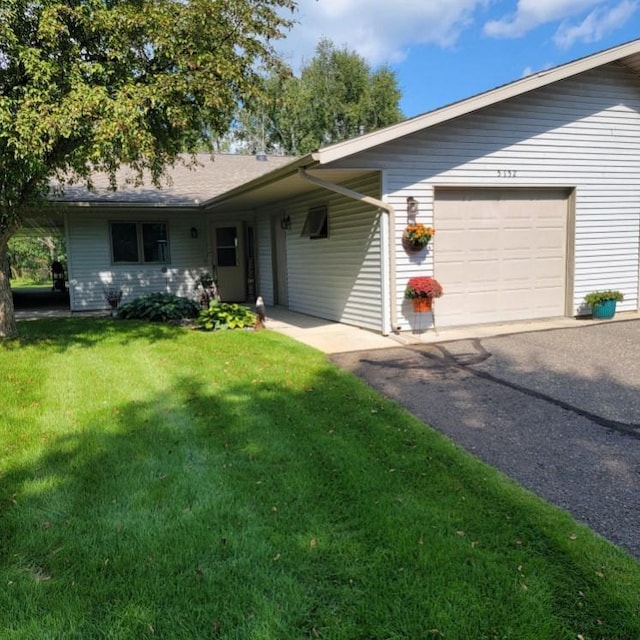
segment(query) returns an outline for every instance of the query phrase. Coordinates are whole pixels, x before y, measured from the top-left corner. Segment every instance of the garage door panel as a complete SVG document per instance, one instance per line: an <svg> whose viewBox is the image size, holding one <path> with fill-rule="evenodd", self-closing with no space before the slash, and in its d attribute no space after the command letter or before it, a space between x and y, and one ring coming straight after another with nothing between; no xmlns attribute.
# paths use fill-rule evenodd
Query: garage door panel
<svg viewBox="0 0 640 640"><path fill-rule="evenodd" d="M507 257L510 255L515 257L522 255L522 251L530 252L532 244L530 230L512 230L504 232L500 240L500 247Z"/></svg>
<svg viewBox="0 0 640 640"><path fill-rule="evenodd" d="M476 251L480 252L490 250L494 251L499 249L500 245L500 239L493 230L480 230L476 229L470 230L459 230L451 232L438 228L436 236L442 236L438 239L439 247L446 250L459 251L467 256L468 244L468 236L472 234Z"/></svg>
<svg viewBox="0 0 640 640"><path fill-rule="evenodd" d="M438 301L438 321L442 326L560 316L564 314L566 287L566 235L568 204L566 191L553 190L478 190L436 190L434 223L438 232L434 240L434 260L435 276L442 283L445 293Z"/></svg>
<svg viewBox="0 0 640 640"><path fill-rule="evenodd" d="M535 277L542 286L546 286L543 280L546 279L552 279L556 286L562 286L564 282L565 261L557 258L544 258L534 261L535 269Z"/></svg>
<svg viewBox="0 0 640 640"><path fill-rule="evenodd" d="M555 252L562 251L564 250L564 244L561 240L564 236L564 229L544 229L542 230L536 230L534 237L530 237L530 242L532 246L539 250L551 250Z"/></svg>
<svg viewBox="0 0 640 640"><path fill-rule="evenodd" d="M524 260L511 260L501 263L500 272L506 283L518 280L519 281L530 282L532 277L533 261L528 259Z"/></svg>

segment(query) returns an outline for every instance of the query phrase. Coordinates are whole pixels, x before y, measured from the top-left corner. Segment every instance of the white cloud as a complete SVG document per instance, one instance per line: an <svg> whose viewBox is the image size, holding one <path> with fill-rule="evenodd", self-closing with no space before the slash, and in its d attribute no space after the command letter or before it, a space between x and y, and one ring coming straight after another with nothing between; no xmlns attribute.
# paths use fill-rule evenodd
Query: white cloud
<svg viewBox="0 0 640 640"><path fill-rule="evenodd" d="M295 17L298 23L289 33L286 39L276 44L278 50L294 68L299 68L301 62L312 58L317 44L322 37L330 38L337 47L346 47L359 53L372 65L400 62L407 56L408 50L412 45L427 44L448 47L455 45L462 32L473 24L476 12L490 4L491 0L370 0L299 0L299 10Z"/></svg>
<svg viewBox="0 0 640 640"><path fill-rule="evenodd" d="M534 68L530 66L525 67L522 73L522 78L545 71L553 67L554 65L550 63L546 63L538 68Z"/></svg>
<svg viewBox="0 0 640 640"><path fill-rule="evenodd" d="M516 11L500 19L487 22L484 27L485 34L496 38L515 38L520 37L537 27L544 24L561 20L578 15L598 4L602 4L607 0L518 0Z"/></svg>
<svg viewBox="0 0 640 640"><path fill-rule="evenodd" d="M570 48L575 42L580 41L589 43L600 41L607 35L625 24L637 10L639 6L639 0L624 0L612 8L598 8L593 11L579 24L571 25L565 22L559 28L554 36L554 41L557 46L564 49Z"/></svg>

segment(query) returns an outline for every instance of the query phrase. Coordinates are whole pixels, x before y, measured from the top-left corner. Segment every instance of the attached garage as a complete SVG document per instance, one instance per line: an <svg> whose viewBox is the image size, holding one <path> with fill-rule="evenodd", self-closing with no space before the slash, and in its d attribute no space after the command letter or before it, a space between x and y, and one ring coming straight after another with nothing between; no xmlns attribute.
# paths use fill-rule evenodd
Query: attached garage
<svg viewBox="0 0 640 640"><path fill-rule="evenodd" d="M475 189L435 189L434 224L437 229L434 248L434 273L445 289L446 295L437 301L437 322L443 326L523 320L566 315L569 288L567 261L570 254L568 229L571 225L571 191L558 189Z"/></svg>

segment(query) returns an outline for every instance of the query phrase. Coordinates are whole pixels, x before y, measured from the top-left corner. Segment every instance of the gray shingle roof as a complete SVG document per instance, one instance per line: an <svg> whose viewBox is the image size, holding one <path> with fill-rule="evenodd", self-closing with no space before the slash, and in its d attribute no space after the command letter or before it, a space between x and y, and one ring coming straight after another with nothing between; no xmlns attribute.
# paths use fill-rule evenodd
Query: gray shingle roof
<svg viewBox="0 0 640 640"><path fill-rule="evenodd" d="M92 176L94 187L90 192L84 184L63 185L61 193L54 193L50 199L57 202L124 203L180 205L193 205L204 202L210 199L291 162L294 158L287 156L267 156L266 160L258 160L256 156L233 154L217 154L213 158L207 154L197 156L198 166L192 169L179 162L167 171L170 181L164 180L160 189L153 186L150 179L146 179L144 185L137 187L127 183L127 178L133 178L133 172L125 167L117 173L118 189L114 191L110 190L107 175L99 173ZM54 187L60 186L54 183Z"/></svg>

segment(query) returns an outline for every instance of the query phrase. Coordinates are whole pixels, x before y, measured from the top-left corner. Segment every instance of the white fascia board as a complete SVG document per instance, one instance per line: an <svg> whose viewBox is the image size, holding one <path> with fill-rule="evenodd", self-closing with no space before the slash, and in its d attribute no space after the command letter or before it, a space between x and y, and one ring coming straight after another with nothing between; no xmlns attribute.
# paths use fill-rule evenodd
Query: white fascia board
<svg viewBox="0 0 640 640"><path fill-rule="evenodd" d="M613 62L618 61L628 56L640 53L640 39L633 41L551 69L538 72L524 78L441 108L364 135L320 149L312 154L313 158L321 164L325 164L339 160L374 147L417 132L503 101Z"/></svg>

